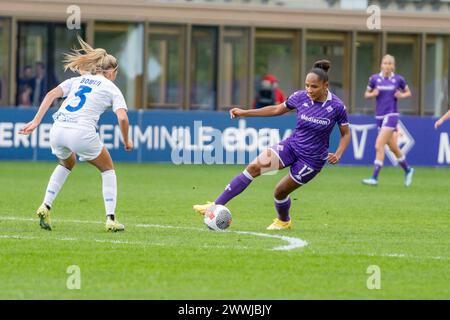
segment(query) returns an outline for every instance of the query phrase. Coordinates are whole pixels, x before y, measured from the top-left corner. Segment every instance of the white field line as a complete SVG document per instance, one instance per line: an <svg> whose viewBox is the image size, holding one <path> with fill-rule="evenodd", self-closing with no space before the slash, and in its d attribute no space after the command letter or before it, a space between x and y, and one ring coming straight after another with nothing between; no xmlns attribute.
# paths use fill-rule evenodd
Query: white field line
<svg viewBox="0 0 450 320"><path fill-rule="evenodd" d="M268 234L245 231L222 231L225 233L231 233L251 235L261 237L279 239L288 243L287 245L277 246L269 250L283 251L287 251L307 246L307 242L299 238ZM144 228L153 228L172 229L191 230L201 232L210 232L212 231L202 228L186 227L152 224L134 224L133 227ZM94 239L95 242L115 243L122 244L138 244L143 245L147 244L163 246L166 244L160 243L133 242L118 240L98 240ZM103 224L98 221L74 220L65 220L55 219L52 221L69 223ZM30 221L34 222L38 219L12 217L0 217L0 220L19 221ZM252 249L252 248L240 246L241 247L227 246L213 246L203 245L202 247L226 248L241 249ZM83 239L69 238L54 238L55 240L68 241L79 241ZM17 239L27 239L29 238L12 235L9 237L12 238L17 237ZM0 236L0 238L4 238L8 235ZM31 237L33 240L38 238Z"/></svg>
<svg viewBox="0 0 450 320"><path fill-rule="evenodd" d="M287 241L288 245L274 247L269 250L278 250L282 251L287 250L292 250L300 247L304 247L308 245L308 243L298 238L260 233L245 231L223 231L221 232L253 235L260 237L274 238ZM372 257L385 257L400 258L440 260L449 260L449 257L435 256L418 256L401 253L395 253L375 254L371 253L363 254L356 253L353 255L364 255ZM135 224L134 227L149 228L157 228L174 229L191 230L201 232L213 232L207 229L191 227L185 227L164 225L152 224ZM144 245L167 246L169 245L165 243L160 243L136 241L116 240L102 240L94 239L93 242L119 244ZM54 219L53 221L69 223L104 224L98 221L74 220L70 220ZM0 216L0 220L21 221L27 221L36 222L37 219L6 216ZM5 238L35 240L41 238L27 236L13 235L0 235L0 239ZM240 247L228 246L209 246L205 244L201 247L208 248L219 248L246 249L251 249L253 248L241 246ZM54 238L52 239L63 241L92 241L90 240L71 238ZM319 254L328 254L326 253L316 252Z"/></svg>
<svg viewBox="0 0 450 320"><path fill-rule="evenodd" d="M95 239L92 241L96 242L101 243L123 244L142 245L152 245L163 246L166 245L162 243L144 242L135 241L111 240L103 240ZM42 239L42 238L30 236L14 235L10 235L2 234L4 235L0 235L0 239L10 239L37 240ZM55 237L50 240L65 241L90 241L92 240L86 240L75 238L74 238Z"/></svg>

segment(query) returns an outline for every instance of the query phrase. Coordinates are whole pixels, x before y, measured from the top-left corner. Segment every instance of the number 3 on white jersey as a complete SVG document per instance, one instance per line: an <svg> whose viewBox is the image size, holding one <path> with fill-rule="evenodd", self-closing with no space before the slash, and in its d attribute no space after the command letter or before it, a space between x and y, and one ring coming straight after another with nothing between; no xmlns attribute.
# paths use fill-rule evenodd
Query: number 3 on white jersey
<svg viewBox="0 0 450 320"><path fill-rule="evenodd" d="M79 110L83 107L86 102L86 98L85 94L86 94L92 91L92 88L88 86L85 85L81 85L75 95L76 96L80 98L80 100L77 106L72 106L70 105L66 106L66 110L70 112L74 112Z"/></svg>

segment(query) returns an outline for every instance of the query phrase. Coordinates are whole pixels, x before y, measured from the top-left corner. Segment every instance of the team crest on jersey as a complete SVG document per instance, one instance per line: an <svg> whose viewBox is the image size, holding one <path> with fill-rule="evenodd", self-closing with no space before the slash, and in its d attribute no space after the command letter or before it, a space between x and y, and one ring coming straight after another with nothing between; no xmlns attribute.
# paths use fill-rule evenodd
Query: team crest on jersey
<svg viewBox="0 0 450 320"><path fill-rule="evenodd" d="M396 79L394 78L392 79L391 80L392 83L396 83Z"/></svg>
<svg viewBox="0 0 450 320"><path fill-rule="evenodd" d="M378 77L377 82L381 82L381 79L379 78Z"/></svg>
<svg viewBox="0 0 450 320"><path fill-rule="evenodd" d="M333 111L333 108L330 106L329 105L326 109L327 112L329 113Z"/></svg>

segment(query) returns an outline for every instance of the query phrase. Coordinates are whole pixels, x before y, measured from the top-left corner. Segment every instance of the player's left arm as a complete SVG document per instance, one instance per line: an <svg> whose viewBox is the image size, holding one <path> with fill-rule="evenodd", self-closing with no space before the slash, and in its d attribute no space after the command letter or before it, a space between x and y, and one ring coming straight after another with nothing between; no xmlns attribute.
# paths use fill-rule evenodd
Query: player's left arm
<svg viewBox="0 0 450 320"><path fill-rule="evenodd" d="M125 149L127 151L131 151L133 148L133 144L131 140L129 138L129 120L127 114L127 109L123 108L119 108L116 110L116 114L124 143Z"/></svg>
<svg viewBox="0 0 450 320"><path fill-rule="evenodd" d="M396 92L395 91L395 96L397 99L401 99L411 97L412 95L412 94L404 78L402 77L400 77L399 86Z"/></svg>
<svg viewBox="0 0 450 320"><path fill-rule="evenodd" d="M346 149L348 146L350 142L350 134L349 123L341 125L340 124L339 128L341 136L339 145L337 149L334 153L329 153L328 156L328 163L333 164L334 164L338 163L343 153Z"/></svg>
<svg viewBox="0 0 450 320"><path fill-rule="evenodd" d="M27 135L32 133L37 126L41 123L42 119L50 107L53 103L55 99L63 97L63 91L59 85L57 87L48 92L44 98L33 120L27 123L24 127L19 130L19 134Z"/></svg>
<svg viewBox="0 0 450 320"><path fill-rule="evenodd" d="M396 98L401 98L399 99L407 98L412 96L412 94L408 86L406 86L404 90L404 91L397 90L395 94Z"/></svg>

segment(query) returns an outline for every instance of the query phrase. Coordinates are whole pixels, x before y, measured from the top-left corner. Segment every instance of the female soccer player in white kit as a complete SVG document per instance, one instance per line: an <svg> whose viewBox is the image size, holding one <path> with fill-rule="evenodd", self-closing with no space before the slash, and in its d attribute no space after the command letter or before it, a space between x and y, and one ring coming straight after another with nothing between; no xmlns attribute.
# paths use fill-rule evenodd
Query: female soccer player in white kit
<svg viewBox="0 0 450 320"><path fill-rule="evenodd" d="M118 64L117 59L100 48L94 49L80 38L78 39L82 48L66 55L65 61L65 70L69 69L80 74L80 76L66 80L47 94L41 104L38 111L33 120L25 125L21 130L20 134L31 134L40 123L43 117L56 98L66 97L59 110L53 115L54 123L50 131L50 141L52 152L59 159L59 163L50 178L43 203L36 212L40 220L40 225L43 229L51 230L50 212L53 202L76 163L76 154L80 161L88 161L100 170L102 178L103 195L107 218L106 223L106 231L124 231L124 226L115 219L117 184L113 162L109 153L101 141L97 132L99 116L110 107L116 113L121 131L126 151L132 151L133 143L128 139L129 121L126 113L127 106L121 91L113 82L117 76Z"/></svg>

